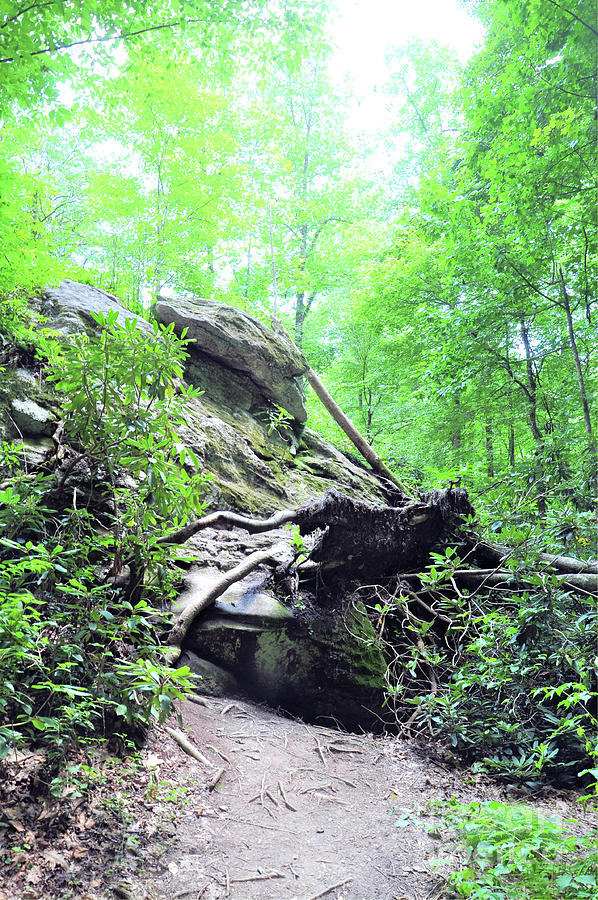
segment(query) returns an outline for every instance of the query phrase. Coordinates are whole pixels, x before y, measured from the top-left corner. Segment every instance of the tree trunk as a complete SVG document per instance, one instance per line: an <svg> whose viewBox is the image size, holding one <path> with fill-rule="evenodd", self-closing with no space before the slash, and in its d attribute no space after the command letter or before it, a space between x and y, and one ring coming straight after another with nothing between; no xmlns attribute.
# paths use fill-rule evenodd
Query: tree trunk
<svg viewBox="0 0 598 900"><path fill-rule="evenodd" d="M401 481L395 474L391 472L383 461L378 456L337 404L327 390L322 382L310 366L306 371L305 376L316 394L339 426L349 438L361 454L367 461L375 472L395 485L407 496L413 496L413 490Z"/></svg>
<svg viewBox="0 0 598 900"><path fill-rule="evenodd" d="M514 425L510 423L509 430L509 443L508 447L509 463L511 469L515 468L515 432Z"/></svg>
<svg viewBox="0 0 598 900"><path fill-rule="evenodd" d="M461 460L461 455L462 433L460 417L461 413L460 406L460 398L457 393L454 398L455 408L455 418L454 416L455 429L451 441L453 466L457 468L460 466Z"/></svg>
<svg viewBox="0 0 598 900"><path fill-rule="evenodd" d="M492 425L488 422L485 426L485 439L486 451L487 473L487 477L492 480L495 476L494 455L494 449Z"/></svg>
<svg viewBox="0 0 598 900"><path fill-rule="evenodd" d="M585 427L588 438L588 447L593 458L596 456L596 447L593 433L587 393L575 335L570 301L565 282L562 268L559 266L559 278L563 300L563 305L566 313L569 341L574 360L582 406Z"/></svg>
<svg viewBox="0 0 598 900"><path fill-rule="evenodd" d="M525 321L522 317L520 323L520 332L526 355L527 390L526 394L528 405L528 413L530 428L536 444L536 457L539 473L536 480L537 484L537 503L540 521L545 520L547 511L546 498L546 486L543 469L544 463L542 456L543 442L543 437L538 425L537 414L537 397L538 377L533 366L531 346L528 327Z"/></svg>
<svg viewBox="0 0 598 900"><path fill-rule="evenodd" d="M305 299L305 291L297 291L296 296L295 319L295 342L298 348L301 349L303 344L304 324L306 316Z"/></svg>

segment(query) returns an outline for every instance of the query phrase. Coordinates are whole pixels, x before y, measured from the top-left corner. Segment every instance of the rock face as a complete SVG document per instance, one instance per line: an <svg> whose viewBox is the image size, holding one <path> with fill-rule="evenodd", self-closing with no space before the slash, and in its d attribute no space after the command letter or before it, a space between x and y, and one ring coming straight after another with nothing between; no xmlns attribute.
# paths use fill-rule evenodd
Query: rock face
<svg viewBox="0 0 598 900"><path fill-rule="evenodd" d="M270 572L263 571L250 575L227 590L193 627L185 642L187 652L180 661L202 675L201 692L213 694L214 676L209 667L204 675L204 660L218 673L224 670L235 675L237 688L250 697L262 699L291 713L324 724L339 724L349 729L379 730L384 716L384 696L386 662L375 633L362 604L356 603L348 610L317 609L298 596L271 593ZM218 573L210 568L197 569L189 575L181 606L212 584Z"/></svg>
<svg viewBox="0 0 598 900"><path fill-rule="evenodd" d="M316 433L304 427L306 412L297 378L305 371L305 359L284 333L273 331L243 312L218 302L161 299L156 306L157 318L192 339L184 378L204 392L188 404L186 424L179 432L181 441L193 448L205 470L213 475L210 499L212 509L225 508L259 516L314 500L333 487L365 502L385 504L385 490L379 478L326 443ZM230 591L192 627L185 645L187 663L202 676L205 691L234 695L241 690L314 720L337 719L346 727L373 726L383 706L385 662L363 607L319 610L293 593L274 595L265 570ZM38 446L40 457L54 446L48 437L57 423L52 392L26 370L7 370L0 386L0 410L8 423L0 438L30 442L29 453ZM151 325L126 310L112 294L67 280L58 287L45 289L41 309L51 327L66 335L95 328L92 313L116 313L120 322L136 317L139 327L151 333ZM180 599L183 604L202 590L219 571L228 569L252 550L292 536L287 529L278 534L251 535L237 528L222 532L202 532L189 541L188 552L197 561ZM279 406L289 414L281 417Z"/></svg>
<svg viewBox="0 0 598 900"><path fill-rule="evenodd" d="M56 405L52 391L46 388L42 380L36 377L26 368L7 368L0 376L0 440L15 441L24 446L27 452L32 454L31 462L39 456L37 444L44 448L40 452L42 456L53 446L46 439L55 432L58 422L55 410Z"/></svg>
<svg viewBox="0 0 598 900"><path fill-rule="evenodd" d="M174 323L175 331L178 335L186 328L186 337L193 342L190 346L191 357L197 352L201 361L207 359L218 363L248 379L271 402L284 408L300 425L306 421L307 415L299 386L295 379L306 371L307 365L302 355L284 333L275 333L260 322L242 311L223 303L199 299L189 300L159 298L154 310L158 321L164 324Z"/></svg>
<svg viewBox="0 0 598 900"><path fill-rule="evenodd" d="M120 304L118 298L98 288L64 279L59 287L47 287L43 292L40 313L48 319L52 328L64 334L71 334L95 328L95 323L91 314L100 313L106 315L110 312L116 312L120 323L127 319L137 319L139 328L151 330L149 323L137 316Z"/></svg>
<svg viewBox="0 0 598 900"><path fill-rule="evenodd" d="M175 322L176 331L188 328L193 340L186 370L187 381L205 392L188 406L187 426L181 429L181 439L196 451L205 470L214 475L210 499L212 506L258 514L264 514L323 495L330 485L369 502L385 503L385 492L378 478L322 440L316 433L304 427L305 410L296 379L306 368L303 358L286 335L274 332L244 312L217 301L160 300L157 305L157 314L161 323ZM150 322L132 314L114 296L98 288L66 280L57 287L47 287L43 294L40 309L50 327L67 335L94 328L92 313L116 313L119 321L136 318L139 327L151 333ZM53 410L52 393L25 369L12 369L3 374L0 391L0 439L42 441L43 427L50 434L50 424L42 425L45 413ZM12 416L11 401L37 404L37 419L30 419L21 436ZM277 404L287 410L291 417L288 423L280 420Z"/></svg>

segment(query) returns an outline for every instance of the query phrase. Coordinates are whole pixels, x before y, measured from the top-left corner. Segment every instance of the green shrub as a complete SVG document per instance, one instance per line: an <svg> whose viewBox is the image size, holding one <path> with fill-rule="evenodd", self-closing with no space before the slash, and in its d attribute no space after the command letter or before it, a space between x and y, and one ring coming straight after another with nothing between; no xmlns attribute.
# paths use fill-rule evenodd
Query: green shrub
<svg viewBox="0 0 598 900"><path fill-rule="evenodd" d="M578 827L575 821L543 816L533 809L517 804L507 804L497 801L478 802L465 806L452 801L445 809L446 822L457 834L465 849L465 856L459 869L448 877L449 893L444 896L468 898L474 900L556 900L595 900L597 889L598 848L594 836L579 837L570 829Z"/></svg>
<svg viewBox="0 0 598 900"><path fill-rule="evenodd" d="M547 777L571 788L597 781L592 773L598 761L596 702L595 635L595 611L592 599L567 593L554 576L515 559L509 562L515 581L525 580L528 589L456 593L451 583L452 572L464 564L452 548L440 555L421 577L437 613L451 623L441 635L429 620L417 626L413 616L406 627L412 634L412 659L404 662L404 670L411 666L412 684L433 667L439 689L406 698L417 707L418 718L462 760L472 765L474 771L486 771L506 781L523 781L533 789Z"/></svg>
<svg viewBox="0 0 598 900"><path fill-rule="evenodd" d="M173 702L192 687L194 677L186 667L172 670L161 657L160 632L166 626L162 609L173 595L175 579L168 566L173 551L159 539L202 510L206 477L199 471L188 473L186 463L197 469L198 461L178 445L173 426L182 420L182 399L189 393L181 388L177 397L173 386L181 377L186 344L169 329L160 329L150 338L131 323L119 327L115 317L97 317L98 335L60 339L50 336L41 339L62 403L66 435L72 447L70 460L84 460L101 495L101 521L92 508L61 504L60 473L28 472L23 457L11 446L0 447L0 471L10 474L10 485L0 489L0 549L0 760L20 743L44 745L50 769L56 771L78 741L120 732L140 735L152 719L161 720L172 712ZM130 572L122 587L107 576Z"/></svg>

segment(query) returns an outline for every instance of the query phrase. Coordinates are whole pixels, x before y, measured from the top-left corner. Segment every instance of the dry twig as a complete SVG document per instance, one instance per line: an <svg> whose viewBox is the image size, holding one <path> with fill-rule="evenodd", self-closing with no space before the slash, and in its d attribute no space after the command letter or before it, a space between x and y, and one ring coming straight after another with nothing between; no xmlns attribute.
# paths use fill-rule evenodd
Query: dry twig
<svg viewBox="0 0 598 900"><path fill-rule="evenodd" d="M212 778L208 783L207 787L210 792L214 790L218 784L225 772L225 768L221 766L217 771Z"/></svg>
<svg viewBox="0 0 598 900"><path fill-rule="evenodd" d="M182 733L165 725L164 729L167 734L189 755L202 764L210 768L214 768L214 764L210 761L196 748L190 742Z"/></svg>
<svg viewBox="0 0 598 900"><path fill-rule="evenodd" d="M312 895L308 898L305 898L305 900L318 900L322 897L334 890L347 884L353 880L352 878L347 878L324 889L318 893Z"/></svg>
<svg viewBox="0 0 598 900"><path fill-rule="evenodd" d="M279 790L285 806L290 810L296 812L297 810L288 800L281 781L279 781L278 784Z"/></svg>

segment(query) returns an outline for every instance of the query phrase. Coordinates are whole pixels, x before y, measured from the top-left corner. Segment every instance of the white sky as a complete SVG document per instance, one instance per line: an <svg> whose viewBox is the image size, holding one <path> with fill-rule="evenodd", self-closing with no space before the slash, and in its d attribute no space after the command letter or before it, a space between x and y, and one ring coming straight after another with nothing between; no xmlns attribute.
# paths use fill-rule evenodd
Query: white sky
<svg viewBox="0 0 598 900"><path fill-rule="evenodd" d="M349 76L357 95L356 100L361 100L359 116L361 128L374 131L382 122L386 111L384 98L374 92L374 88L385 80L385 55L390 47L416 37L425 40L434 40L455 50L463 63L473 54L476 44L482 40L483 31L479 22L465 11L456 0L336 0L338 13L332 17L330 23L333 39L338 46L332 67L333 76L340 79Z"/></svg>

